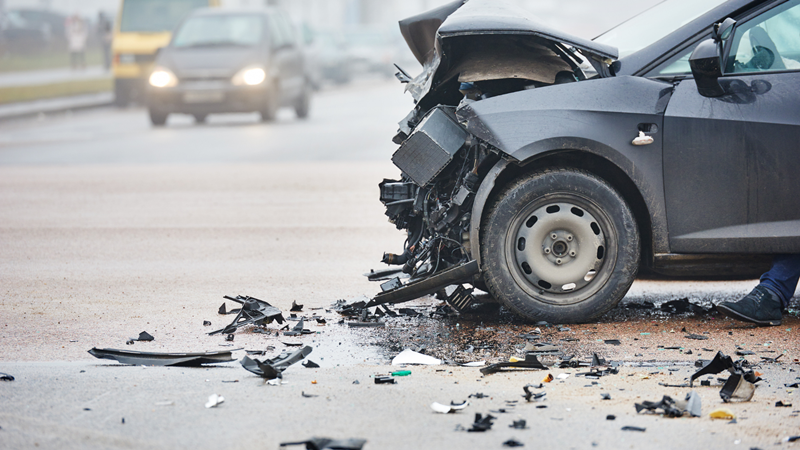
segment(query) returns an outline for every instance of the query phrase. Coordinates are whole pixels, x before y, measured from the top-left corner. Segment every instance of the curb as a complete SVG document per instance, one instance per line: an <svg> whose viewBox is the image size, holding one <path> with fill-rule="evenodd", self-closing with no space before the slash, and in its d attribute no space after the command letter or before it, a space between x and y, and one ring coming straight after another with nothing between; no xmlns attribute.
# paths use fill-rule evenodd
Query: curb
<svg viewBox="0 0 800 450"><path fill-rule="evenodd" d="M8 104L6 105L0 105L0 121L36 116L43 113L53 113L71 110L77 110L109 106L113 104L114 96L113 92L104 92L102 93L81 95Z"/></svg>

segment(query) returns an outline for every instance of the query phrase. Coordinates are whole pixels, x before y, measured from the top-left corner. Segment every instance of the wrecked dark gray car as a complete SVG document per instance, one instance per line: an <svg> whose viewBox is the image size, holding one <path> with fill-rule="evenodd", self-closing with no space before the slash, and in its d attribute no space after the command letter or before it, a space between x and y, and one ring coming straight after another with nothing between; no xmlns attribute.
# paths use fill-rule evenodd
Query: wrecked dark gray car
<svg viewBox="0 0 800 450"><path fill-rule="evenodd" d="M401 31L424 71L413 79L402 70L398 75L416 101L416 107L401 123L395 141L400 147L391 158L403 176L380 183L380 198L392 223L409 234L402 253L384 255L383 261L399 269L372 274L372 278L388 280L370 304L395 303L442 291L457 310L471 303L472 284L525 318L560 323L592 321L622 300L640 270L670 276L753 276L768 268L771 254L800 252L800 38L800 1L669 0L589 42L546 27L521 10L494 0L459 1L400 22Z"/></svg>

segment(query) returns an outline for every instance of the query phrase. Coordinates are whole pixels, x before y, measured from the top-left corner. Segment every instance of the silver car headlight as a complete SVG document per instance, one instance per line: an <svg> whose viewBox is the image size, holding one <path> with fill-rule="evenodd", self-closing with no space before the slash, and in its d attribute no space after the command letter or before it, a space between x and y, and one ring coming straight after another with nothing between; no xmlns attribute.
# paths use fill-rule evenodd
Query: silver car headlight
<svg viewBox="0 0 800 450"><path fill-rule="evenodd" d="M174 73L168 69L161 67L156 67L151 74L149 78L149 84L154 87L160 88L177 86L178 80Z"/></svg>
<svg viewBox="0 0 800 450"><path fill-rule="evenodd" d="M259 66L249 66L239 71L232 79L232 83L235 85L244 85L253 86L262 84L266 79L266 72L264 68Z"/></svg>

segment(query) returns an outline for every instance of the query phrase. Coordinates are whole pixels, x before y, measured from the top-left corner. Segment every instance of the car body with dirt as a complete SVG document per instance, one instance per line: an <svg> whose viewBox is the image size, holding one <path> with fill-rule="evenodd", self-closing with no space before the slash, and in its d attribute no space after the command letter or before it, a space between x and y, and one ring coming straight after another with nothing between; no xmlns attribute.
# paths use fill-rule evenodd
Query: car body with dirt
<svg viewBox="0 0 800 450"><path fill-rule="evenodd" d="M171 113L193 114L197 122L203 122L209 113L259 112L263 121L273 121L279 107L292 107L300 119L308 116L310 105L311 85L307 72L304 52L294 26L283 11L277 8L233 9L206 8L194 11L177 29L169 45L159 53L148 83L147 101L151 122L157 126L163 125Z"/></svg>
<svg viewBox="0 0 800 450"><path fill-rule="evenodd" d="M796 0L671 0L660 4L591 41L553 30L512 5L486 0L459 1L399 22L407 43L424 68L418 77L398 74L416 100L416 108L400 123L393 160L403 177L381 182L381 198L390 221L409 235L402 253L384 255L383 261L403 268L384 272L387 281L370 305L399 302L440 291L446 286L460 286L445 293L451 306L462 309L472 301L470 285L488 291L496 300L527 319L562 323L591 321L617 305L641 270L667 276L708 275L727 277L758 274L768 268L771 254L800 252L800 44L800 2Z"/></svg>

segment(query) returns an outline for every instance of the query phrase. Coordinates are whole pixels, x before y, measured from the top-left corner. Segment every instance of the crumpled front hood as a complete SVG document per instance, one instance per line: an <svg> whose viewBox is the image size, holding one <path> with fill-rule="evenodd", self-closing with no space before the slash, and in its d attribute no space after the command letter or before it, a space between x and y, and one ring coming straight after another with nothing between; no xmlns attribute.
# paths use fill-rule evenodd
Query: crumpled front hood
<svg viewBox="0 0 800 450"><path fill-rule="evenodd" d="M576 67L584 60L588 60L602 76L610 74L608 67L618 55L617 48L573 36L553 29L541 23L527 11L499 0L464 0L455 2L400 22L401 31L414 55L423 65L423 72L407 85L407 89L417 101L428 107L435 105L437 101L425 98L438 89L453 91L452 81L474 81L519 78L552 85L560 71L581 71ZM441 87L450 80L449 86ZM438 25L436 32L431 31Z"/></svg>
<svg viewBox="0 0 800 450"><path fill-rule="evenodd" d="M226 47L204 48L180 48L166 47L158 57L157 64L165 66L174 72L179 78L184 76L201 77L225 77L232 76L244 67L257 61L257 47Z"/></svg>

